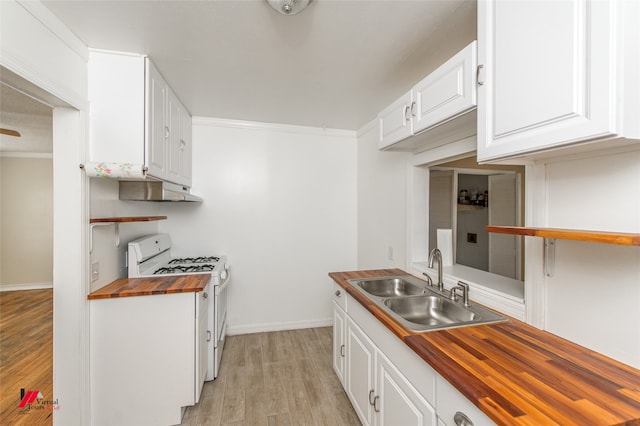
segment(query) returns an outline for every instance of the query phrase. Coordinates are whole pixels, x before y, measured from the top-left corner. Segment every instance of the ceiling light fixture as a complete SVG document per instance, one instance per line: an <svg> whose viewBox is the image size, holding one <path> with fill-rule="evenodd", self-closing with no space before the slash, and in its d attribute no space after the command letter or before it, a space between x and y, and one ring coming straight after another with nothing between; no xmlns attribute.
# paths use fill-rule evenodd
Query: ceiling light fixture
<svg viewBox="0 0 640 426"><path fill-rule="evenodd" d="M266 0L269 5L276 11L284 15L295 15L299 13L307 7L312 0Z"/></svg>

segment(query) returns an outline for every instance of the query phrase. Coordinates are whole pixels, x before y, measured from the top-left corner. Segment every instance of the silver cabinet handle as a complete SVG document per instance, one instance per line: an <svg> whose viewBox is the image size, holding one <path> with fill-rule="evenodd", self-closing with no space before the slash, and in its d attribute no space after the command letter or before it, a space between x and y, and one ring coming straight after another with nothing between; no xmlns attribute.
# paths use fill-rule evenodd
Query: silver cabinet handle
<svg viewBox="0 0 640 426"><path fill-rule="evenodd" d="M474 426L474 425L470 418L463 413L461 412L456 412L454 416L454 421L457 426Z"/></svg>
<svg viewBox="0 0 640 426"><path fill-rule="evenodd" d="M164 129L165 131L165 138L168 138L170 133L169 127L167 126L166 125Z"/></svg>
<svg viewBox="0 0 640 426"><path fill-rule="evenodd" d="M416 116L416 112L414 110L416 106L416 102L414 100L411 104L410 108L411 116L415 117Z"/></svg>
<svg viewBox="0 0 640 426"><path fill-rule="evenodd" d="M381 412L380 411L378 407L379 396L375 396L374 400L373 401L373 407L375 412L377 413ZM472 424L471 426L473 426Z"/></svg>
<svg viewBox="0 0 640 426"><path fill-rule="evenodd" d="M410 107L409 105L405 105L403 112L404 121L406 122L410 120L409 111L410 111Z"/></svg>
<svg viewBox="0 0 640 426"><path fill-rule="evenodd" d="M344 357L345 355L345 345L343 345L345 344L341 345L340 349L340 353L341 357Z"/></svg>
<svg viewBox="0 0 640 426"><path fill-rule="evenodd" d="M208 294L205 292L203 292L202 296L205 300L206 299L208 298Z"/></svg>
<svg viewBox="0 0 640 426"><path fill-rule="evenodd" d="M212 337L212 334L210 330L207 330L207 342L210 342Z"/></svg>
<svg viewBox="0 0 640 426"><path fill-rule="evenodd" d="M182 140L181 138L180 143L180 149L183 150L184 150L186 146L186 143L183 138Z"/></svg>
<svg viewBox="0 0 640 426"><path fill-rule="evenodd" d="M340 290L336 290L335 295L335 296L340 297L341 297L341 293Z"/></svg>
<svg viewBox="0 0 640 426"><path fill-rule="evenodd" d="M480 85L484 85L484 81L481 81L480 78L480 73L482 68L483 70L484 65L480 64L477 67L476 75L477 85L482 86Z"/></svg>
<svg viewBox="0 0 640 426"><path fill-rule="evenodd" d="M374 395L374 391L372 388L369 393L369 395L368 397L370 405L373 405L375 400L376 399L372 399L372 398Z"/></svg>

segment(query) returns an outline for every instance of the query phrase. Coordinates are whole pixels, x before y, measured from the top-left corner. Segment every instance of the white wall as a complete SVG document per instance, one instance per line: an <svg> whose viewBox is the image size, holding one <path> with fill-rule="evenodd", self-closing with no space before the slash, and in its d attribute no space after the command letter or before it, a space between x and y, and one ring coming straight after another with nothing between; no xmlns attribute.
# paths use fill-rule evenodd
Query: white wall
<svg viewBox="0 0 640 426"><path fill-rule="evenodd" d="M640 369L640 248L614 245L557 240L554 277L545 277L542 282L527 282L526 285L542 286L544 309L544 328L549 331ZM535 209L530 225L591 230L640 233L640 148L636 147L630 150L594 153L538 165L539 170L534 175L547 177L534 182L535 190L543 193L547 202ZM526 267L542 269L543 265L539 262L533 264L528 256Z"/></svg>
<svg viewBox="0 0 640 426"><path fill-rule="evenodd" d="M358 142L358 269L377 269L391 267L405 268L407 266L406 257L407 243L406 234L407 212L407 161L411 154L400 152L386 152L377 150L378 138L378 126L371 124L360 131Z"/></svg>
<svg viewBox="0 0 640 426"><path fill-rule="evenodd" d="M331 287L327 272L356 269L356 132L195 118L193 130L193 192L204 199L203 204L163 204L169 220L159 224L160 231L171 233L177 255L227 254L234 282L229 290L229 330L230 334L331 324Z"/></svg>
<svg viewBox="0 0 640 426"><path fill-rule="evenodd" d="M0 57L1 79L24 92L55 107L53 113L53 159L54 275L54 349L54 395L44 397L59 400L61 408L55 411L53 417L54 424L66 425L89 424L88 324L86 232L87 214L85 179L78 166L84 159L84 149L86 145L88 100L86 87L87 77L86 67L88 52L86 46L40 2L20 2L5 0L0 2Z"/></svg>
<svg viewBox="0 0 640 426"><path fill-rule="evenodd" d="M0 260L0 288L5 289L35 288L50 287L53 283L53 163L51 158L32 158L0 157Z"/></svg>
<svg viewBox="0 0 640 426"><path fill-rule="evenodd" d="M114 225L93 227L93 250L90 257L92 263L98 262L99 279L90 283L90 291L94 291L106 285L119 278L127 277L126 257L127 243L130 241L145 235L158 233L158 222L133 222L119 224L120 245L116 247L116 233ZM119 201L119 185L117 180L99 179L90 179L90 206L91 218L119 217L128 216L149 216L164 215L161 211L162 204L150 202Z"/></svg>

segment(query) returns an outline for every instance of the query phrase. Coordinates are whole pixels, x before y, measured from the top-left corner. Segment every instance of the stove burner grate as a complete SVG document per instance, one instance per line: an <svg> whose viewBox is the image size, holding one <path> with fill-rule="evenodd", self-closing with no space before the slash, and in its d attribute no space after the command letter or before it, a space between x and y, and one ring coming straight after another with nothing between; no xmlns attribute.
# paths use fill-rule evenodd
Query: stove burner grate
<svg viewBox="0 0 640 426"><path fill-rule="evenodd" d="M170 265L181 264L194 264L217 263L220 259L219 257L211 256L202 257L192 257L178 258L172 259L169 263Z"/></svg>
<svg viewBox="0 0 640 426"><path fill-rule="evenodd" d="M215 266L210 264L198 264L200 265L182 266L184 265L176 266L169 266L160 268L153 273L154 275L171 274L189 273L206 272L210 272L214 270Z"/></svg>

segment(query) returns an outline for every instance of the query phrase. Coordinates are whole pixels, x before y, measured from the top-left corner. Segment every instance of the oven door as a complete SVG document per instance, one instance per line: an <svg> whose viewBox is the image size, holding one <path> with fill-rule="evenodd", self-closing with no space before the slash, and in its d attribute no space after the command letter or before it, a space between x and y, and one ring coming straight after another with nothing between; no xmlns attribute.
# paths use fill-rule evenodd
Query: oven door
<svg viewBox="0 0 640 426"><path fill-rule="evenodd" d="M208 381L215 379L218 375L224 342L226 334L227 300L227 293L231 280L229 270L222 273L220 278L214 280L214 296L209 310L211 333L210 340L208 341L209 349L208 369L206 379Z"/></svg>
<svg viewBox="0 0 640 426"><path fill-rule="evenodd" d="M228 287L231 282L230 275L227 273L226 279L219 285L215 287L215 334L216 342L221 340L221 336L223 335L224 325L226 325L227 307L227 295Z"/></svg>
<svg viewBox="0 0 640 426"><path fill-rule="evenodd" d="M224 345L226 337L226 326L227 328L226 318L225 318L222 326L221 333L219 339L216 343L216 346L214 350L214 356L215 354L214 363L215 363L214 368L214 378L218 377Z"/></svg>

